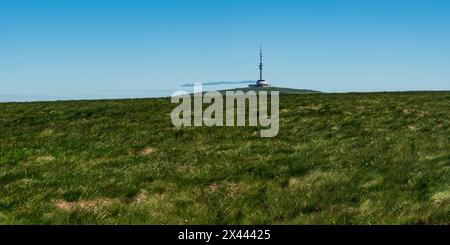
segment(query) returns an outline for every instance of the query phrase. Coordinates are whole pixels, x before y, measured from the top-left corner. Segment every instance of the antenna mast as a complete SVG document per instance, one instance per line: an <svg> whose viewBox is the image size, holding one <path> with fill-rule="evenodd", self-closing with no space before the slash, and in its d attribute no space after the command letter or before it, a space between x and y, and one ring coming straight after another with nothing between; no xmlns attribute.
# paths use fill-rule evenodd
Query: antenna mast
<svg viewBox="0 0 450 245"><path fill-rule="evenodd" d="M263 52L262 45L260 45L260 62L259 66L260 74L260 80L263 81Z"/></svg>

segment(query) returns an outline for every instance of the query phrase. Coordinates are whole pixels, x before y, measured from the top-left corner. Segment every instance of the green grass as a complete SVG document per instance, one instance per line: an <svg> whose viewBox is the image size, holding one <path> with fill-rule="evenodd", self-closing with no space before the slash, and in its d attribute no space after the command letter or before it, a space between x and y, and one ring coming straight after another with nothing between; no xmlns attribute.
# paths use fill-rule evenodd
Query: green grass
<svg viewBox="0 0 450 245"><path fill-rule="evenodd" d="M450 224L450 93L417 93L333 94L281 95L280 131L277 138L259 138L260 129L252 127L173 128L169 115L175 106L167 99L80 101L0 104L0 223L5 224L351 224Z"/></svg>

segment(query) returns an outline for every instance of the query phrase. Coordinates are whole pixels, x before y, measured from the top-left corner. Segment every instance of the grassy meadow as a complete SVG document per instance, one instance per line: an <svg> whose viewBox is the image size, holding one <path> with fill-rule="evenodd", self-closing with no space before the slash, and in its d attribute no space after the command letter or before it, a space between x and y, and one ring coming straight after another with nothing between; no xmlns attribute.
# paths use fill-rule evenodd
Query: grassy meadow
<svg viewBox="0 0 450 245"><path fill-rule="evenodd" d="M280 132L276 138L260 138L260 127L206 127L176 128L171 125L170 113L176 105L170 103L170 98L154 99L80 101L19 103L0 103L0 224L450 224L450 92L415 92L407 93L324 94L282 94L280 98Z"/></svg>

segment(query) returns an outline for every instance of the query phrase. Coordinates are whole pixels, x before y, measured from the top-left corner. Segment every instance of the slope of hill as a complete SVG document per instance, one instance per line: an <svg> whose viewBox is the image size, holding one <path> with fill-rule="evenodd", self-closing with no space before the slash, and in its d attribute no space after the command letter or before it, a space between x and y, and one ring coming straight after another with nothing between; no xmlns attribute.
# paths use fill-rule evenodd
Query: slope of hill
<svg viewBox="0 0 450 245"><path fill-rule="evenodd" d="M243 87L245 88L241 88L233 89L234 90L240 90L244 92L251 90L258 92L259 91L279 91L281 95L282 94L302 94L321 93L318 91L303 89L284 88L280 87ZM222 90L225 91L231 91L229 90Z"/></svg>
<svg viewBox="0 0 450 245"><path fill-rule="evenodd" d="M170 114L175 105L168 99L153 99L16 103L0 103L0 223L9 224L258 224L450 224L450 93L420 93L328 94L281 95L280 133L276 138L259 138L260 127L218 127L176 128L171 125Z"/></svg>

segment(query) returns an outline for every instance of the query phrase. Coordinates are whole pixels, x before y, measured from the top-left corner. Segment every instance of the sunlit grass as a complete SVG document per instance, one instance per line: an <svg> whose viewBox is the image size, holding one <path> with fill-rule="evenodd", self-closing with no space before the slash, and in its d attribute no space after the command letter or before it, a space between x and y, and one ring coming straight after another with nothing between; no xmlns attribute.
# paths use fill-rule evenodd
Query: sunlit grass
<svg viewBox="0 0 450 245"><path fill-rule="evenodd" d="M0 104L0 223L9 224L281 224L450 224L450 93L378 93L374 94L335 94L281 95L280 133L276 138L264 139L259 137L259 128L250 127L174 128L170 120L170 114L174 106L169 99L83 101Z"/></svg>

